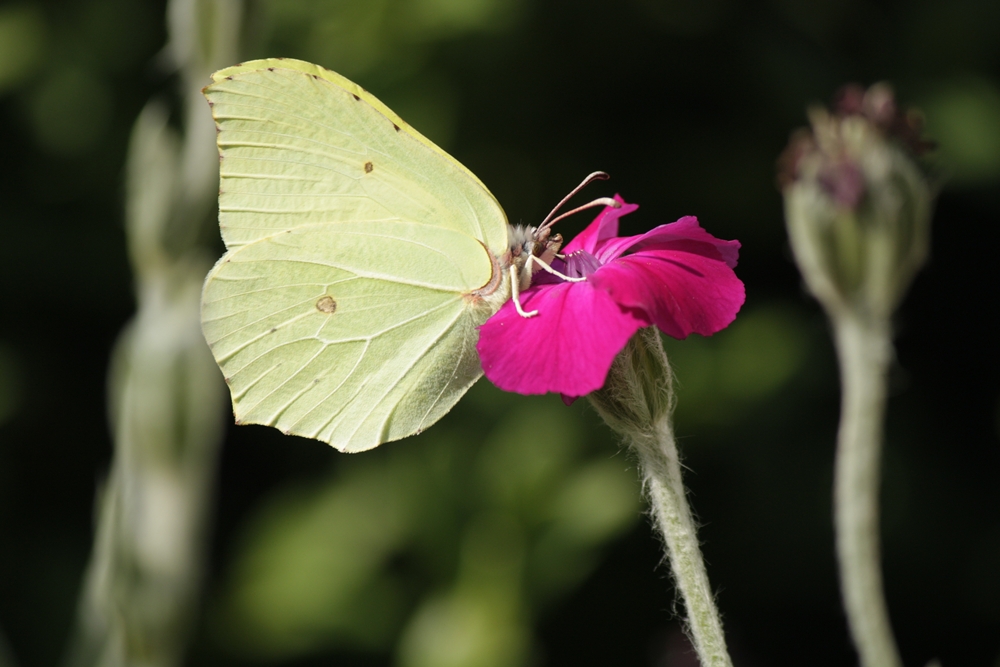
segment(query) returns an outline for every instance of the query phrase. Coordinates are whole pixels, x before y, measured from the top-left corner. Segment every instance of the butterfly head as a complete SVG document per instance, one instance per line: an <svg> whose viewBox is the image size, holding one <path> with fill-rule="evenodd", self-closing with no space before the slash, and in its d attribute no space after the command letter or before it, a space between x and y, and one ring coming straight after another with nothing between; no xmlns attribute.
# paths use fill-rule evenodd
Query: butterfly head
<svg viewBox="0 0 1000 667"><path fill-rule="evenodd" d="M501 267L504 290L500 298L511 298L521 316L527 318L538 314L538 310L526 311L522 308L519 294L531 286L533 275L540 270L544 270L562 280L572 282L586 280L584 276L576 277L565 275L552 266L554 259L564 260L559 251L563 243L562 235L551 233L552 226L558 221L583 210L597 206L609 206L617 208L621 205L612 198L600 198L567 212L557 215L560 208L581 189L594 180L603 180L609 177L604 172L594 172L561 201L538 226L508 226L508 248L501 258L494 256L496 269ZM484 292L476 296L487 296Z"/></svg>
<svg viewBox="0 0 1000 667"><path fill-rule="evenodd" d="M532 256L550 266L564 242L560 233L552 234L549 227L540 228L531 226L511 225L508 230L510 266L516 266L519 279L519 287L522 291L530 286L532 275L543 267L537 262L527 262Z"/></svg>

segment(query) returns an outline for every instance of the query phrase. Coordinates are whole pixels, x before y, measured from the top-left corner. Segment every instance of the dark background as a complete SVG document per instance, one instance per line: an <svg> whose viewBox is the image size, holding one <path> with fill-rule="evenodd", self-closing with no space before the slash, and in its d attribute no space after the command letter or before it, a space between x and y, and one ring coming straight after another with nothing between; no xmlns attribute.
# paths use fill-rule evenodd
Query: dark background
<svg viewBox="0 0 1000 667"><path fill-rule="evenodd" d="M941 190L934 219L932 255L898 314L883 486L884 572L894 628L907 666L939 658L946 667L1000 665L1000 372L997 259L1000 216L1000 3L977 0L765 2L654 0L533 0L497 4L482 20L406 26L391 17L406 2L379 2L385 13L375 23L359 3L298 1L250 4L245 57L286 55L312 60L352 77L464 163L492 189L513 222L535 223L585 174L600 168L613 177L591 190L595 196L617 192L642 208L623 222L630 235L693 213L713 235L742 241L738 274L747 286L747 304L734 326L712 338L669 343L680 381L677 428L709 570L737 665L855 665L839 603L831 531L831 471L838 406L836 366L824 316L803 289L788 248L773 166L792 129L804 124L806 105L827 101L842 83L890 81L902 102L924 108L929 135L942 144L934 163ZM172 94L178 81L156 64L164 39L164 3L127 0L42 1L0 4L0 626L23 667L56 664L63 650L91 546L95 487L112 457L104 394L109 351L134 307L122 222L122 168L131 123L152 94ZM588 577L534 615L537 662L551 665L690 665L672 613L673 593L648 521L639 520L600 548L601 557ZM208 582L189 664L390 665L394 639L362 647L336 638L296 651L249 657L220 637L227 577L247 521L279 490L317 483L354 458L258 427L231 428L222 453ZM503 396L484 381L439 427L460 432L490 427L531 401L581 421L589 457L616 457L617 443L582 402L567 410L556 400ZM409 440L360 457L425 446ZM588 221L585 216L565 223L567 237Z"/></svg>

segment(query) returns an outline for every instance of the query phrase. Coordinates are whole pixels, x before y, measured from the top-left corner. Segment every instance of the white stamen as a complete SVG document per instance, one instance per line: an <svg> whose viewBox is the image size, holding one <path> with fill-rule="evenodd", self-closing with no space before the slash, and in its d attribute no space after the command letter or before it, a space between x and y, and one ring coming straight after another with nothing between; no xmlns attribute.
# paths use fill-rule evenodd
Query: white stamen
<svg viewBox="0 0 1000 667"><path fill-rule="evenodd" d="M543 269L551 274L569 282L581 282L586 280L586 277L580 277L574 278L563 274L546 263L536 256L533 255L528 258L525 267L529 271L532 263L536 263Z"/></svg>

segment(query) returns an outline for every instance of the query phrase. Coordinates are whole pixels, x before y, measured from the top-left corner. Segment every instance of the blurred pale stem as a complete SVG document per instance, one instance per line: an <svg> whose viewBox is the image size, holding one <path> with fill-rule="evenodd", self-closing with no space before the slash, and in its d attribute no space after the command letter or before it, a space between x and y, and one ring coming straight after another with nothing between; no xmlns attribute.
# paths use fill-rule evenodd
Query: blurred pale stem
<svg viewBox="0 0 1000 667"><path fill-rule="evenodd" d="M110 473L98 497L94 549L86 575L67 663L72 667L113 666L173 667L180 664L195 615L203 570L205 537L222 426L224 387L200 331L200 297L202 281L211 263L208 250L199 246L205 225L213 223L218 163L214 147L214 125L199 91L211 72L236 60L236 41L241 15L239 0L172 0L168 7L169 53L181 74L185 112L184 139L168 126L165 106L153 101L143 110L132 133L126 171L126 234L136 284L137 314L121 334L114 351L109 376L109 404L115 448Z"/></svg>
<svg viewBox="0 0 1000 667"><path fill-rule="evenodd" d="M687 501L681 473L681 466L671 422L674 399L671 370L658 332L653 326L639 331L615 361L604 388L589 397L596 410L613 429L623 436L638 457L645 490L648 495L656 525L661 533L677 588L687 611L687 629L703 667L731 667L720 616L717 610L697 538L696 525Z"/></svg>
<svg viewBox="0 0 1000 667"><path fill-rule="evenodd" d="M842 410L835 467L835 526L842 592L850 631L864 667L897 667L901 664L888 617L881 576L878 523L880 460L883 438L887 370L892 357L891 316L928 254L933 192L915 157L925 149L910 133L921 129L909 115L886 119L884 111L896 116L891 89L878 83L864 92L859 112L831 113L818 108L810 111L811 135L796 134L785 154L783 173L786 220L796 261L809 288L826 309L834 328L842 381Z"/></svg>
<svg viewBox="0 0 1000 667"><path fill-rule="evenodd" d="M878 505L880 465L888 367L893 354L889 324L879 318L862 319L842 310L833 318L835 337L842 377L842 404L835 475L835 520L842 591L851 633L859 653L862 667L902 667L894 640L884 597L880 561Z"/></svg>

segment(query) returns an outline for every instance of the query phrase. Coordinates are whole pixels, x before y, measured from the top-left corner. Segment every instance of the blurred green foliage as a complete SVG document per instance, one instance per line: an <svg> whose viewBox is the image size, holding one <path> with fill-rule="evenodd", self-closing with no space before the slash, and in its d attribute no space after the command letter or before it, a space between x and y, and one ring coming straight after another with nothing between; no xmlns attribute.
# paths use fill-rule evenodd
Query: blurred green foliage
<svg viewBox="0 0 1000 667"><path fill-rule="evenodd" d="M353 2L349 0L263 0L260 4L260 45L265 45L273 53L285 53L320 63L336 63L337 71L353 79L366 78L376 71L382 76L405 80L427 66L434 45L443 41L486 33L502 34L515 27L524 3L520 0L372 0L368 2Z"/></svg>
<svg viewBox="0 0 1000 667"><path fill-rule="evenodd" d="M37 7L27 5L17 6L0 7L0 64L0 92L18 86L39 67L43 59L43 51L45 43L45 22L41 12Z"/></svg>
<svg viewBox="0 0 1000 667"><path fill-rule="evenodd" d="M810 347L816 346L818 341L810 340L807 324L796 309L785 303L773 302L763 306L745 308L724 335L709 338L695 337L683 342L665 339L665 345L678 377L678 390L684 398L678 405L678 418L691 428L727 427L745 418L747 413L774 396L804 370L810 354Z"/></svg>
<svg viewBox="0 0 1000 667"><path fill-rule="evenodd" d="M46 152L71 155L93 148L107 130L111 108L111 98L106 84L86 69L71 66L53 73L34 92L29 103L37 142Z"/></svg>
<svg viewBox="0 0 1000 667"><path fill-rule="evenodd" d="M531 620L595 569L602 544L629 529L639 515L636 480L619 459L608 459L583 432L572 412L550 400L510 402L494 388L479 384L467 399L481 416L463 424L447 422L401 446L391 444L365 456L351 457L325 478L307 486L296 484L278 493L252 516L241 540L215 617L221 640L238 655L286 657L341 643L367 649L389 650L400 636L398 660L400 665L522 665L533 647Z"/></svg>
<svg viewBox="0 0 1000 667"><path fill-rule="evenodd" d="M997 661L1000 612L998 489L1000 392L995 260L1000 212L1000 4L989 0L921 0L912 3L756 1L600 0L257 0L248 4L244 57L287 56L312 60L352 77L477 173L503 204L512 222L536 222L585 174L599 167L613 174L610 189L643 206L622 223L626 235L693 213L712 234L743 242L738 273L747 283L748 303L733 327L711 338L666 342L679 379L677 428L708 563L738 664L843 665L853 660L839 608L829 521L830 469L837 410L836 374L824 319L803 293L787 252L773 162L810 103L824 101L845 81L891 80L903 101L922 105L930 134L940 142L941 197L934 225L933 258L901 310L885 477L885 562L889 603L906 664L985 665ZM440 424L416 438L352 457L262 428L232 428L223 454L207 601L190 664L511 665L658 665L678 654L670 588L648 525L638 517L639 497L630 463L582 402L567 409L556 398L507 397L483 382ZM91 545L94 480L106 470L110 451L104 393L109 350L133 308L122 221L122 170L129 131L146 101L160 95L177 123L176 78L164 64L164 0L34 0L0 7L0 548L0 624L23 667L58 662ZM561 230L569 238L587 222L584 215Z"/></svg>
<svg viewBox="0 0 1000 667"><path fill-rule="evenodd" d="M926 113L928 134L940 143L940 160L949 185L957 187L995 183L1000 177L1000 90L994 82L982 77L966 75L933 86L921 103L921 108Z"/></svg>

